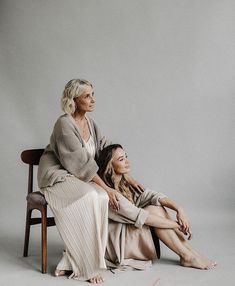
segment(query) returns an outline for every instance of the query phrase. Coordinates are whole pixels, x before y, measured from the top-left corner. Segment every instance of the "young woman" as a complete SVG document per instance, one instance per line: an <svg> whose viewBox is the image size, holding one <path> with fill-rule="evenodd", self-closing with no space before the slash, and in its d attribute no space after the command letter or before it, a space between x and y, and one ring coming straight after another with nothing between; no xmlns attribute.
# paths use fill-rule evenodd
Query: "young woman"
<svg viewBox="0 0 235 286"><path fill-rule="evenodd" d="M99 167L98 174L109 187L115 190L119 205L119 209L115 211L109 208L109 235L106 255L107 265L111 267L122 268L126 266L130 266L139 269L144 269L149 265L148 260L154 259L153 242L150 233L145 228L153 227L154 231L160 240L180 257L180 265L188 267L192 267L200 269L209 269L215 266L216 263L201 255L190 246L184 236L188 236L188 240L192 238L189 222L182 207L180 206L163 194L146 188L144 191L131 186L124 176L130 171L130 165L125 152L120 144L114 144L106 147L100 152L98 163ZM170 208L176 212L176 221L171 219L165 208Z"/></svg>

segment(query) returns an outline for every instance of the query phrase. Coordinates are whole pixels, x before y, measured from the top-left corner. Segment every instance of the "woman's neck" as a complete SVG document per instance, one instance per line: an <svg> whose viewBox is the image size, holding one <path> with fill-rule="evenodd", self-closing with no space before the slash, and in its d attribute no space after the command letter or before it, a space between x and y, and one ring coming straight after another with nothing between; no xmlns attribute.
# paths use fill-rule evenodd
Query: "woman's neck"
<svg viewBox="0 0 235 286"><path fill-rule="evenodd" d="M83 121L85 118L86 112L84 111L80 111L76 110L73 115L73 118L78 121Z"/></svg>
<svg viewBox="0 0 235 286"><path fill-rule="evenodd" d="M116 187L117 189L119 185L122 178L122 175L120 174L116 174L114 180L115 189Z"/></svg>

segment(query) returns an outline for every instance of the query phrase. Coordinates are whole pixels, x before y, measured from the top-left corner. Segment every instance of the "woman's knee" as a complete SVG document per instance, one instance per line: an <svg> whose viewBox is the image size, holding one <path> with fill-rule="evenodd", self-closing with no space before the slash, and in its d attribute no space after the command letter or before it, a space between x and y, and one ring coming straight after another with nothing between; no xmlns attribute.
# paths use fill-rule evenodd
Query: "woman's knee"
<svg viewBox="0 0 235 286"><path fill-rule="evenodd" d="M167 211L163 208L165 207L160 206L150 205L144 208L144 209L148 211L150 214L154 214L162 217L167 217L168 215Z"/></svg>

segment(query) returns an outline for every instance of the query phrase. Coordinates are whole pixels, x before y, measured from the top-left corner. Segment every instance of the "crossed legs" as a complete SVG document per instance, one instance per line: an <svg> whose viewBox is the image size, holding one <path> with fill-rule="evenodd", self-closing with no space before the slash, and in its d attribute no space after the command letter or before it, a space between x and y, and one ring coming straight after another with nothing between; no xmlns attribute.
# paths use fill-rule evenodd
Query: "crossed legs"
<svg viewBox="0 0 235 286"><path fill-rule="evenodd" d="M151 219L147 218L146 223L148 225L155 226L155 231L160 240L180 257L180 265L187 267L192 267L200 269L208 269L213 268L216 264L193 249L184 237L181 231L177 227L162 228L161 226L156 226L159 217L161 218L160 222L163 223L165 219L166 224L165 227L166 227L171 219L169 215L165 209L161 206L156 206L150 205L145 208L150 214L149 218ZM152 224L152 219L155 215L155 225ZM172 220L173 223L177 223L175 222Z"/></svg>

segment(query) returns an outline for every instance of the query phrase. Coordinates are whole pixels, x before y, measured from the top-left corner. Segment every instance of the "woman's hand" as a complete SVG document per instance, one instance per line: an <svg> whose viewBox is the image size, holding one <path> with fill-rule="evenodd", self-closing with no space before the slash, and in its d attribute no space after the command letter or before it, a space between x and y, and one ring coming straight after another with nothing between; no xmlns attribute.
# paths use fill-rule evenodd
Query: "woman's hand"
<svg viewBox="0 0 235 286"><path fill-rule="evenodd" d="M192 237L192 232L190 226L189 220L188 220L186 215L182 207L178 205L172 200L167 197L162 197L164 198L159 199L159 201L163 207L166 207L176 211L176 215L177 221L179 225L179 230L185 234L183 235L188 235L188 239L189 241Z"/></svg>
<svg viewBox="0 0 235 286"><path fill-rule="evenodd" d="M133 191L136 191L140 193L144 192L145 188L145 187L133 178L128 174L127 175L126 173L125 178L130 185L131 185L130 189Z"/></svg>
<svg viewBox="0 0 235 286"><path fill-rule="evenodd" d="M118 200L119 202L118 193L115 189L109 188L109 190L107 190L107 193L109 197L109 206L113 209L117 211L118 209L119 211L119 205Z"/></svg>
<svg viewBox="0 0 235 286"><path fill-rule="evenodd" d="M96 183L98 185L104 190L106 191L109 197L109 205L112 209L117 210L119 210L118 196L118 192L114 189L113 189L106 185L102 179L97 174L92 178L92 182Z"/></svg>
<svg viewBox="0 0 235 286"><path fill-rule="evenodd" d="M188 239L189 241L192 237L192 233L190 229L190 224L184 211L182 208L180 208L177 211L177 213L176 217L179 223L180 227L180 231L182 231L185 235L189 235Z"/></svg>

